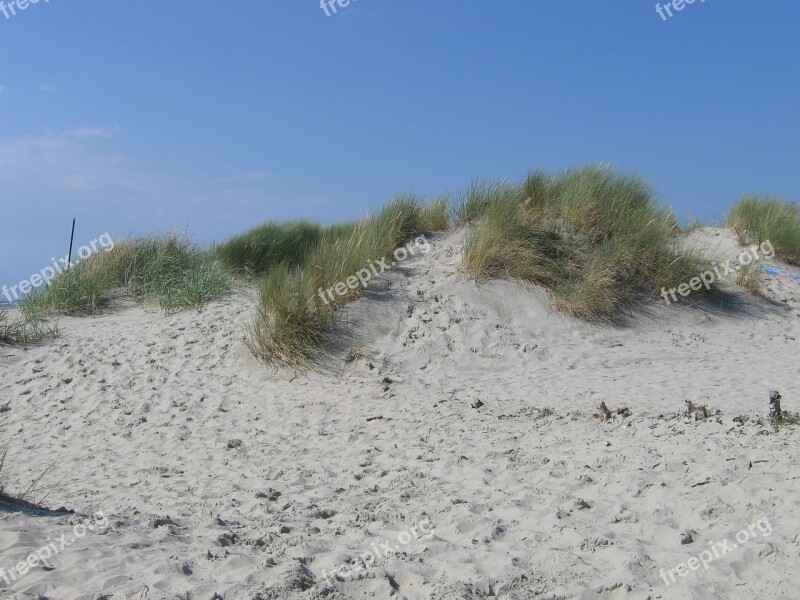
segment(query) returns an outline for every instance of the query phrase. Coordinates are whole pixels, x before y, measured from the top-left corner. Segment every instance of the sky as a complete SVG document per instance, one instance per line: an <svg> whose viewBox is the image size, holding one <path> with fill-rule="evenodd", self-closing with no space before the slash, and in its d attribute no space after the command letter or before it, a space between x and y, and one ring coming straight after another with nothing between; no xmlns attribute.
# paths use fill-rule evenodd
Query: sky
<svg viewBox="0 0 800 600"><path fill-rule="evenodd" d="M0 285L18 283L67 253L72 219L76 218L76 247L107 233L113 239L180 230L204 246L271 220L307 218L327 223L368 215L399 193L415 192L424 197L461 192L474 180L520 180L531 168L559 172L572 167L609 163L622 172L639 174L652 183L657 200L684 218L719 224L732 203L746 193L800 200L800 4L795 0L698 0L662 19L653 0L357 0L326 15L317 0L172 0L168 2L47 0L21 6L5 1L0 26Z"/></svg>

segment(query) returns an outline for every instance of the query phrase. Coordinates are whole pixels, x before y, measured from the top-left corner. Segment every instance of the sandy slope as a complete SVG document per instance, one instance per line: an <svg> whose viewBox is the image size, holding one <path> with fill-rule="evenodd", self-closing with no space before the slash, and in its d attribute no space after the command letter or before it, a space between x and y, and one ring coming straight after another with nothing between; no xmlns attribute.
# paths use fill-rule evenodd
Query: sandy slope
<svg viewBox="0 0 800 600"><path fill-rule="evenodd" d="M254 599L371 598L632 598L800 598L796 574L800 553L799 429L774 429L765 422L768 389L781 390L785 409L800 411L797 338L800 333L800 283L771 279L768 303L733 295L720 306L667 307L658 298L616 326L590 326L555 315L543 295L502 281L476 287L460 269L464 232L434 238L433 250L388 272L341 315L353 340L336 352L333 372L307 374L265 370L252 362L242 342L255 300L247 294L194 311L166 317L136 309L96 319L61 319L62 339L30 350L2 348L0 405L8 405L0 436L11 444L4 471L10 489L19 491L51 464L40 489L58 483L45 504L75 510L73 515L18 506L0 506L0 566L7 570L61 534L72 540L75 523L101 509L109 520L7 587L0 572L0 589L6 598ZM659 575L755 523L766 516L771 534L754 527L750 540L667 586ZM320 575L388 541L396 551L344 579L326 583ZM734 258L739 251L729 231L704 229L689 241L721 257ZM710 407L715 416L699 424L680 415L685 398ZM613 409L627 405L633 416L603 422L591 416L602 399ZM410 537L422 522L436 529L431 537ZM365 355L349 364L342 359L351 344ZM680 543L688 531L694 543Z"/></svg>

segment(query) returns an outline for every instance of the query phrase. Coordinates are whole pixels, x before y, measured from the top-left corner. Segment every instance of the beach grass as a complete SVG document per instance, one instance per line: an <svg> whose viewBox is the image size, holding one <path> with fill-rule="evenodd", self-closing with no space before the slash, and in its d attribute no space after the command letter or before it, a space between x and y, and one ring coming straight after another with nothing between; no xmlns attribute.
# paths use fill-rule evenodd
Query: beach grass
<svg viewBox="0 0 800 600"><path fill-rule="evenodd" d="M180 235L168 235L140 240L124 250L123 260L119 260L112 255L112 271L117 280L125 285L134 299L144 303L152 303L158 306L167 314L188 308L194 308L223 297L232 290L232 279L213 258L212 254L200 250Z"/></svg>
<svg viewBox="0 0 800 600"><path fill-rule="evenodd" d="M755 261L745 265L741 264L736 279L736 283L752 295L758 297L764 297L764 291L761 280L763 268L763 261Z"/></svg>
<svg viewBox="0 0 800 600"><path fill-rule="evenodd" d="M339 241L345 242L350 239L359 225L357 221L324 226L308 221L300 220L282 223L272 222L266 223L215 246L211 252L227 269L239 275L253 276L265 275L277 267L287 267L290 271L306 264L309 258L320 243L330 244ZM450 223L449 202L446 197L440 197L421 208L421 227L427 231L438 231L447 229ZM407 201L420 202L413 196L403 196ZM282 276L277 272L276 277Z"/></svg>
<svg viewBox="0 0 800 600"><path fill-rule="evenodd" d="M321 293L353 277L371 262L380 260L419 233L446 230L452 223L472 228L465 247L464 265L476 280L505 276L544 286L557 308L567 314L587 319L611 319L643 296L688 281L707 268L704 262L674 242L682 230L672 213L655 205L649 186L637 177L618 175L609 169L585 167L556 176L534 171L519 183L475 181L455 205L445 195L426 205L413 195L398 196L377 214L357 221L326 226L306 221L268 222L203 252L179 234L124 240L56 276L45 288L26 297L19 306L28 323L36 323L49 314L90 315L115 308L120 297L127 296L140 303L156 305L166 313L199 306L230 293L239 278L258 278L260 287L257 312L249 331L247 344L259 360L307 367L317 358L334 326L336 311L362 293L360 285L334 295Z"/></svg>
<svg viewBox="0 0 800 600"><path fill-rule="evenodd" d="M55 276L46 287L27 296L20 304L23 315L32 320L50 313L73 315L91 315L115 307L116 300L126 294L138 302L155 305L167 313L198 306L222 297L233 289L231 277L215 261L210 253L201 251L180 235L172 234L164 236L124 240L105 251L92 255L68 270Z"/></svg>
<svg viewBox="0 0 800 600"><path fill-rule="evenodd" d="M341 228L336 234L324 236L303 265L295 269L283 264L268 273L261 287L259 305L249 333L248 346L255 357L264 362L274 362L301 367L308 367L316 360L333 325L336 310L362 293L361 287L347 288L345 293L326 297L323 291L346 281L373 261L380 260L415 235L430 230L431 225L442 226L440 207L432 211L413 196L402 196L395 199L377 214Z"/></svg>
<svg viewBox="0 0 800 600"><path fill-rule="evenodd" d="M509 277L540 285L549 292L557 308L567 314L590 320L609 320L640 298L643 292L656 293L689 280L705 269L703 261L689 251L679 250L673 239L681 231L673 214L655 205L650 187L638 177L618 175L608 168L583 168L552 176L543 172L533 172L519 184L473 185L458 212L462 221L475 223L465 247L464 265L477 281L497 277Z"/></svg>
<svg viewBox="0 0 800 600"><path fill-rule="evenodd" d="M111 292L115 287L105 268L100 268L101 261L92 256L85 262L54 277L46 287L29 293L20 303L20 309L27 319L36 319L48 314L85 315L95 314L111 303Z"/></svg>
<svg viewBox="0 0 800 600"><path fill-rule="evenodd" d="M424 207L423 215L424 229L427 231L442 231L446 230L450 227L452 219L451 214L451 201L449 197L445 196L440 196L432 202Z"/></svg>
<svg viewBox="0 0 800 600"><path fill-rule="evenodd" d="M200 249L178 234L124 240L105 250L88 257L69 269L56 275L46 286L27 295L19 304L28 326L24 330L19 323L4 325L8 337L31 336L43 333L36 325L49 315L58 314L88 316L115 309L120 299L127 297L142 304L153 305L168 313L199 306L222 297L231 292L239 280L260 278L262 296L270 300L278 315L283 314L287 323L298 317L303 310L292 307L288 299L279 302L280 294L270 291L282 286L288 288L308 279L335 284L340 276L346 277L363 267L365 260L382 258L398 236L403 237L410 231L434 231L446 228L449 223L449 204L445 197L425 206L414 196L400 196L375 218L326 226L307 221L269 222L205 251ZM308 329L307 333L325 328L317 325ZM301 341L304 329L296 330Z"/></svg>
<svg viewBox="0 0 800 600"><path fill-rule="evenodd" d="M39 319L27 319L20 315L16 314L12 314L8 311L0 310L0 344L17 345L29 344L39 342L48 339L55 339L58 335L58 327Z"/></svg>
<svg viewBox="0 0 800 600"><path fill-rule="evenodd" d="M794 265L800 265L800 207L796 204L774 199L747 196L741 199L731 210L727 218L726 224L734 229L742 245L757 243L770 242L775 249L777 257Z"/></svg>
<svg viewBox="0 0 800 600"><path fill-rule="evenodd" d="M456 222L460 225L467 225L482 217L491 204L502 203L504 199L517 197L520 188L504 182L489 182L476 180L472 182L467 191L456 205L454 210Z"/></svg>
<svg viewBox="0 0 800 600"><path fill-rule="evenodd" d="M310 254L323 237L324 229L318 224L302 220L283 223L269 222L230 239L214 248L213 253L224 266L234 272L246 275L258 275L266 273L279 265L285 265L291 268L299 266L305 262ZM335 235L337 230L326 233Z"/></svg>
<svg viewBox="0 0 800 600"><path fill-rule="evenodd" d="M680 235L686 235L702 229L703 226L697 218L691 216L685 226L680 226L679 231Z"/></svg>

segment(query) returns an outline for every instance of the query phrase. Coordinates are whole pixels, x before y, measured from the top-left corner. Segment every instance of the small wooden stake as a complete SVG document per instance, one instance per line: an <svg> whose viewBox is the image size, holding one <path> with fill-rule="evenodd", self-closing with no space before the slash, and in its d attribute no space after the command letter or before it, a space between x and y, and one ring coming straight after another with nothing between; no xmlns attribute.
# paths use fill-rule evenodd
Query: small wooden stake
<svg viewBox="0 0 800 600"><path fill-rule="evenodd" d="M770 422L776 424L780 421L782 417L782 413L780 401L782 397L778 391L774 390L769 392L770 402L769 407L770 409L769 414L769 418Z"/></svg>
<svg viewBox="0 0 800 600"><path fill-rule="evenodd" d="M685 400L685 406L686 408L684 414L686 416L691 416L694 412L694 406L693 404L689 399Z"/></svg>

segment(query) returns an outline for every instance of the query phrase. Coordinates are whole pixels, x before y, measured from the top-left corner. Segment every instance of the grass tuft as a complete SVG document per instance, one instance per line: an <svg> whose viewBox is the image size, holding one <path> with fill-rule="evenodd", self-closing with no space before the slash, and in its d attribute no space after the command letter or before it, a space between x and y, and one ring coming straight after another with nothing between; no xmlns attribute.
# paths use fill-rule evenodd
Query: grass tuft
<svg viewBox="0 0 800 600"><path fill-rule="evenodd" d="M269 272L261 288L259 306L248 336L248 346L255 357L264 362L276 362L299 367L309 367L319 356L320 351L332 329L336 310L362 293L361 287L350 288L342 295L334 294L333 299L324 296L324 291L352 277L371 262L380 260L412 237L424 231L430 224L429 211L413 196L402 196L397 198L376 215L339 229L336 234L326 235L310 255L305 264L296 269L281 265Z"/></svg>
<svg viewBox="0 0 800 600"><path fill-rule="evenodd" d="M754 261L747 265L741 265L736 280L737 285L738 285L754 296L759 297L764 297L764 292L761 280L763 263L760 261Z"/></svg>
<svg viewBox="0 0 800 600"><path fill-rule="evenodd" d="M424 229L430 232L443 231L449 228L451 222L450 207L450 200L446 197L439 197L431 203L425 206L423 215Z"/></svg>
<svg viewBox="0 0 800 600"><path fill-rule="evenodd" d="M702 229L702 225L699 220L694 217L691 217L685 226L679 226L679 231L680 235L686 235Z"/></svg>
<svg viewBox="0 0 800 600"><path fill-rule="evenodd" d="M59 336L57 326L48 324L38 319L29 320L18 316L13 319L9 319L8 311L0 310L0 344L16 345L33 343L48 339L54 339Z"/></svg>
<svg viewBox="0 0 800 600"><path fill-rule="evenodd" d="M159 238L148 238L134 243L129 260L121 262L125 267L122 282L136 300L157 304L165 313L172 313L183 309L197 307L222 297L232 290L231 280L209 253L202 252L182 237L174 235Z"/></svg>
<svg viewBox="0 0 800 600"><path fill-rule="evenodd" d="M90 256L69 270L54 277L46 287L27 296L19 306L28 319L36 319L48 313L75 315L92 315L115 306L115 301L121 293L126 293L139 302L156 304L166 313L198 306L219 298L230 292L232 285L231 279L215 262L211 254L201 251L179 235L128 240L118 243L107 251Z"/></svg>
<svg viewBox="0 0 800 600"><path fill-rule="evenodd" d="M455 209L456 222L460 225L470 224L482 217L491 205L514 199L522 192L516 187L503 182L497 183L491 183L479 181L474 181L470 186L465 195Z"/></svg>
<svg viewBox="0 0 800 600"><path fill-rule="evenodd" d="M726 224L734 229L741 245L756 243L770 242L775 249L777 257L795 265L800 265L800 206L783 201L753 197L744 197L730 210Z"/></svg>
<svg viewBox="0 0 800 600"><path fill-rule="evenodd" d="M234 237L214 249L214 254L223 265L234 272L245 274L262 274L279 265L294 267L304 264L310 253L323 237L323 233L338 236L338 229L323 232L323 228L317 224L306 221L292 221L285 223L270 222Z"/></svg>
<svg viewBox="0 0 800 600"><path fill-rule="evenodd" d="M779 426L796 426L800 425L800 414L789 411L782 411L781 419L778 423Z"/></svg>
<svg viewBox="0 0 800 600"><path fill-rule="evenodd" d="M540 172L531 173L520 185L473 186L459 211L463 222L480 216L466 244L464 265L477 280L506 276L542 285L551 295L558 309L573 316L589 319L611 319L621 309L632 304L643 289L656 293L663 287L673 287L698 275L706 267L691 253L676 250L672 239L678 230L674 215L655 206L649 186L637 177L617 175L609 169L584 168L553 177Z"/></svg>

